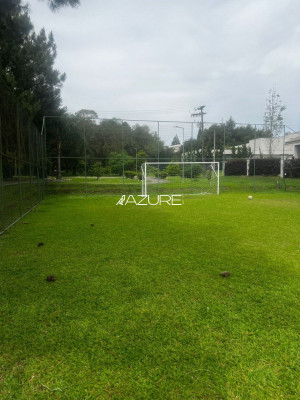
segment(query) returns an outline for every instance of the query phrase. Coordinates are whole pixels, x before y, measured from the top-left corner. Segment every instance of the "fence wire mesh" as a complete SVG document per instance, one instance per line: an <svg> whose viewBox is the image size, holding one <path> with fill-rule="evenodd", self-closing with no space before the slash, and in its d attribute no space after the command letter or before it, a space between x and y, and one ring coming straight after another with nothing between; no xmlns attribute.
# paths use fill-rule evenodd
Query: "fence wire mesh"
<svg viewBox="0 0 300 400"><path fill-rule="evenodd" d="M47 135L48 182L47 193L124 194L142 193L142 163L149 162L220 162L220 191L242 190L247 191L290 190L299 190L300 162L300 134L292 131L284 126L279 135L275 137L261 124L237 124L231 119L225 123L208 123L173 121L132 120L116 119L88 119L72 117L64 118L49 117L45 119L43 132ZM168 176L166 180L171 180L175 177Z"/></svg>
<svg viewBox="0 0 300 400"><path fill-rule="evenodd" d="M0 234L17 220L25 214L43 199L44 195L46 173L45 164L45 144L44 139L40 134L29 117L27 112L23 110L18 101L10 92L0 80Z"/></svg>
<svg viewBox="0 0 300 400"><path fill-rule="evenodd" d="M88 195L92 194L109 195L142 194L142 172L141 168L144 163L167 163L218 162L220 169L219 183L220 193L230 191L253 191L300 190L300 134L284 126L281 133L274 137L263 125L237 124L231 119L225 123L139 120L111 119L93 119L73 116L55 117L45 117L40 133L25 112L4 86L0 85L1 108L0 113L0 190L1 232L28 211L42 199L45 193L54 194L74 193ZM175 193L182 185L183 170L181 166L175 174L169 171L162 182ZM185 176L184 193L195 193L199 183L193 174L189 178ZM211 177L210 173L201 171L197 176L204 178L205 185L212 185L207 177ZM165 187L156 185L156 192L158 193ZM187 164L184 175L189 173Z"/></svg>

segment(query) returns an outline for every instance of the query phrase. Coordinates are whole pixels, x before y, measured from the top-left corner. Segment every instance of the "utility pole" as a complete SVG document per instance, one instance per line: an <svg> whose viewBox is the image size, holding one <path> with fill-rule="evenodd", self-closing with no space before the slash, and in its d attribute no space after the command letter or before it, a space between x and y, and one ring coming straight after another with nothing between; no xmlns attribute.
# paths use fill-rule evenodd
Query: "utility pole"
<svg viewBox="0 0 300 400"><path fill-rule="evenodd" d="M205 105L202 105L195 109L196 112L191 114L191 117L201 117L201 122L199 130L197 139L199 140L200 136L202 140L202 161L204 161L204 136L203 138L204 127L203 116L208 113L206 113L202 110L205 108Z"/></svg>

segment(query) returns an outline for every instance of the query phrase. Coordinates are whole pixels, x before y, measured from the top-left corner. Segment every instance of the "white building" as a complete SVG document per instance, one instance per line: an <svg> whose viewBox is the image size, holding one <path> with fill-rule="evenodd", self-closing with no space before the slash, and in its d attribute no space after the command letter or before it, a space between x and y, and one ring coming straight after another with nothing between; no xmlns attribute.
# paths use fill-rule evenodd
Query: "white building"
<svg viewBox="0 0 300 400"><path fill-rule="evenodd" d="M175 153L179 152L182 146L181 144L175 144L177 145L171 145L166 147L169 149L170 149Z"/></svg>
<svg viewBox="0 0 300 400"><path fill-rule="evenodd" d="M247 147L250 147L253 156L266 158L270 157L283 158L300 158L300 133L293 133L295 134L290 134L285 137L279 137L270 139L268 138L259 138L248 141Z"/></svg>
<svg viewBox="0 0 300 400"><path fill-rule="evenodd" d="M286 145L287 145L291 146L293 149L293 157L296 158L300 158L300 133L293 133L295 134L290 134L286 136L286 141L285 139Z"/></svg>
<svg viewBox="0 0 300 400"><path fill-rule="evenodd" d="M245 145L251 149L252 157L259 158L270 158L270 149L271 151L271 157L282 158L288 159L289 158L300 158L300 133L295 133L291 134L287 134L284 139L284 137L273 138L270 143L270 138L259 138L251 140ZM179 144L178 145L168 146L168 148L173 150L174 154L175 153L179 152L183 145ZM225 149L224 154L226 159L230 159L232 155L232 149ZM236 150L237 149L242 146L235 146Z"/></svg>

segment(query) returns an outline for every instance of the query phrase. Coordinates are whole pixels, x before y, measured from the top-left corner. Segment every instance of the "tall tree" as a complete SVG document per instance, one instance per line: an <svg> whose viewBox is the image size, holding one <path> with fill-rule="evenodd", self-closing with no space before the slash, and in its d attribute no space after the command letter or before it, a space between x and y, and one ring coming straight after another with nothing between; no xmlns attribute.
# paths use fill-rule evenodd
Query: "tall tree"
<svg viewBox="0 0 300 400"><path fill-rule="evenodd" d="M86 109L82 109L75 113L75 115L76 117L84 119L97 119L98 117L97 113L93 110Z"/></svg>
<svg viewBox="0 0 300 400"><path fill-rule="evenodd" d="M58 10L60 8L67 6L75 7L79 5L80 4L80 0L47 0L50 8L54 11Z"/></svg>
<svg viewBox="0 0 300 400"><path fill-rule="evenodd" d="M43 116L46 115L60 114L64 111L60 109L61 101L60 92L60 88L65 78L65 74L60 74L60 72L54 68L54 64L56 56L56 47L52 33L47 36L43 28L37 35L33 30L33 26L30 20L27 6L23 6L21 0L4 0L0 4L0 73L13 92L19 99L23 106L28 109L35 118L36 122L40 123Z"/></svg>
<svg viewBox="0 0 300 400"><path fill-rule="evenodd" d="M286 108L282 103L281 98L280 100L280 95L276 93L276 88L275 86L269 91L269 95L266 101L266 108L264 116L264 126L267 136L268 140L269 156L271 156L273 149L273 145L276 140L282 132L283 128L283 118L282 113Z"/></svg>
<svg viewBox="0 0 300 400"><path fill-rule="evenodd" d="M177 134L176 134L173 139L171 144L172 146L175 145L179 145L180 143L180 141Z"/></svg>

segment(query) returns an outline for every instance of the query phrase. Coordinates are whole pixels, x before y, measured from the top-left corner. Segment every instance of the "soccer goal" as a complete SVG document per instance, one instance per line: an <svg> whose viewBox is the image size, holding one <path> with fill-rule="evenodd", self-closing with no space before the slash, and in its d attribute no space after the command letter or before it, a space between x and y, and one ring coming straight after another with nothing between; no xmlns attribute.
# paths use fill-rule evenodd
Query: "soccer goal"
<svg viewBox="0 0 300 400"><path fill-rule="evenodd" d="M141 165L142 173L142 195L148 195L165 193L168 194L197 194L201 195L208 194L219 194L219 162L147 162Z"/></svg>

